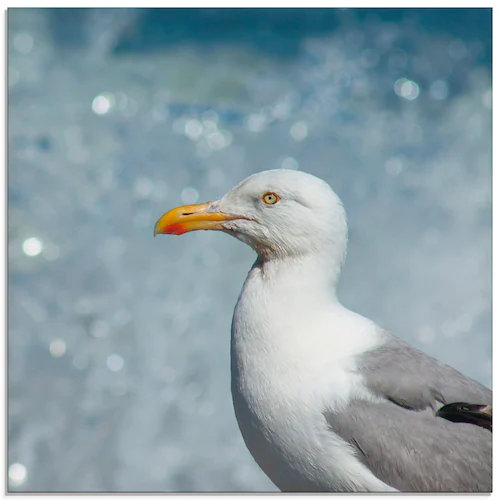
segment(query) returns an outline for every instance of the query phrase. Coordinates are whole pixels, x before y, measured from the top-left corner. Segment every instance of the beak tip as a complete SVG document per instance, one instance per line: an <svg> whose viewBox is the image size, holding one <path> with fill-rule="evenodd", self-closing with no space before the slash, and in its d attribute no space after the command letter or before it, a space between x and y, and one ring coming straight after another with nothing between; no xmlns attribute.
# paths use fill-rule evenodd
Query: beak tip
<svg viewBox="0 0 500 500"><path fill-rule="evenodd" d="M164 227L161 223L160 225L160 221L157 221L157 222L154 227L153 236L154 237L155 237L159 234L164 234Z"/></svg>

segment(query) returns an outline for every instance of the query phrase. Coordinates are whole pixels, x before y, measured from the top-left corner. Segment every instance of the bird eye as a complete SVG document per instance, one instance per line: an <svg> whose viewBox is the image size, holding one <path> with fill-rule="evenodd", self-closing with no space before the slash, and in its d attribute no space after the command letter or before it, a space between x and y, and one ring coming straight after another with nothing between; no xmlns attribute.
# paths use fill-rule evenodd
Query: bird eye
<svg viewBox="0 0 500 500"><path fill-rule="evenodd" d="M263 200L265 204L272 205L278 202L280 199L279 195L276 195L278 194L271 192L267 192L269 193L265 193L262 197L262 202Z"/></svg>

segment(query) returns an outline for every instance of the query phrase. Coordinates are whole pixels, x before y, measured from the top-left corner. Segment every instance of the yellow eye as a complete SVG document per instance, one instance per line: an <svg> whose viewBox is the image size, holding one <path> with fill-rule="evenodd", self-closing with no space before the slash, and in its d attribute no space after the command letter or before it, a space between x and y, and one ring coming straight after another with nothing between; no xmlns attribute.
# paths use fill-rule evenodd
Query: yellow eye
<svg viewBox="0 0 500 500"><path fill-rule="evenodd" d="M269 205L272 205L278 202L280 199L279 195L276 195L278 194L271 192L267 192L269 193L265 193L262 197L263 202Z"/></svg>

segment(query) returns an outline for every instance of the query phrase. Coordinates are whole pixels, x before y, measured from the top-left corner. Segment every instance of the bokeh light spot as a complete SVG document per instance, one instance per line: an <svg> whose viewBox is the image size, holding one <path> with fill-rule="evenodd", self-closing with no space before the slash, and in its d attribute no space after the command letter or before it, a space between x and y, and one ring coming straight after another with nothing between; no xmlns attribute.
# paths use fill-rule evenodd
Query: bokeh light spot
<svg viewBox="0 0 500 500"><path fill-rule="evenodd" d="M462 59L466 56L468 51L464 43L461 39L455 39L450 42L448 46L448 54L454 59L458 60Z"/></svg>
<svg viewBox="0 0 500 500"><path fill-rule="evenodd" d="M265 128L266 120L264 116L260 114L251 114L247 119L246 124L248 129L252 132L260 132Z"/></svg>
<svg viewBox="0 0 500 500"><path fill-rule="evenodd" d="M437 80L431 84L430 89L430 94L433 99L438 100L443 100L447 98L449 93L449 90L447 82L443 80Z"/></svg>
<svg viewBox="0 0 500 500"><path fill-rule="evenodd" d="M203 131L203 127L200 121L196 119L191 119L186 122L185 127L185 135L189 138L193 140L197 139L202 135Z"/></svg>
<svg viewBox="0 0 500 500"><path fill-rule="evenodd" d="M43 244L38 238L32 237L25 240L22 245L23 251L26 255L31 257L39 255L42 252L43 248Z"/></svg>
<svg viewBox="0 0 500 500"><path fill-rule="evenodd" d="M142 198L148 198L154 190L154 185L152 181L148 178L144 177L140 177L136 179L134 189L137 197Z"/></svg>
<svg viewBox="0 0 500 500"><path fill-rule="evenodd" d="M106 362L107 368L111 371L116 372L120 371L123 367L124 365L124 361L122 357L120 355L116 354L112 354L107 358Z"/></svg>
<svg viewBox="0 0 500 500"><path fill-rule="evenodd" d="M215 129L219 120L219 116L218 115L215 111L211 110L206 110L202 115L202 120L203 126L209 129Z"/></svg>
<svg viewBox="0 0 500 500"><path fill-rule="evenodd" d="M409 80L405 78L401 78L396 81L394 85L394 90L397 95L404 98L408 100L414 100L419 96L420 90L419 86L416 82Z"/></svg>
<svg viewBox="0 0 500 500"><path fill-rule="evenodd" d="M291 157L287 157L286 159L285 157L281 163L281 167L282 169L286 169L297 170L299 166L298 162L295 158Z"/></svg>
<svg viewBox="0 0 500 500"><path fill-rule="evenodd" d="M291 107L289 103L287 102L281 102L275 106L273 110L273 114L275 118L281 121L285 121L286 120L290 117L291 113Z"/></svg>
<svg viewBox="0 0 500 500"><path fill-rule="evenodd" d="M219 150L224 148L225 146L226 148L226 139L222 133L218 131L209 135L207 139L209 147L215 150Z"/></svg>
<svg viewBox="0 0 500 500"><path fill-rule="evenodd" d="M192 204L197 202L199 197L199 193L198 192L195 188L191 187L187 187L183 189L181 193L181 197L182 203L187 204Z"/></svg>
<svg viewBox="0 0 500 500"><path fill-rule="evenodd" d="M50 344L49 348L50 354L54 357L60 357L64 355L66 351L66 344L64 340L60 339L54 339Z"/></svg>
<svg viewBox="0 0 500 500"><path fill-rule="evenodd" d="M94 113L98 115L102 115L106 114L110 111L114 104L114 98L112 94L104 93L97 96L93 99L92 105L92 109Z"/></svg>
<svg viewBox="0 0 500 500"><path fill-rule="evenodd" d="M385 163L385 169L387 173L388 174L392 176L396 176L400 174L402 170L403 166L403 164L400 158L394 157L393 158L389 158Z"/></svg>
<svg viewBox="0 0 500 500"><path fill-rule="evenodd" d="M20 486L26 481L27 477L27 468L22 464L17 462L10 465L8 472L10 483L14 486Z"/></svg>
<svg viewBox="0 0 500 500"><path fill-rule="evenodd" d="M34 41L32 37L29 33L20 33L14 37L13 44L14 48L20 53L25 55L29 54L32 50L34 45Z"/></svg>
<svg viewBox="0 0 500 500"><path fill-rule="evenodd" d="M95 320L90 326L90 332L93 337L98 338L103 338L107 336L109 332L109 328L108 323L102 320Z"/></svg>
<svg viewBox="0 0 500 500"><path fill-rule="evenodd" d="M304 140L308 135L308 130L307 123L304 121L299 121L292 126L290 130L290 133L293 139L298 142Z"/></svg>
<svg viewBox="0 0 500 500"><path fill-rule="evenodd" d="M75 355L73 359L73 363L74 367L78 370L82 370L86 369L89 365L89 359L87 354L83 353L79 353Z"/></svg>

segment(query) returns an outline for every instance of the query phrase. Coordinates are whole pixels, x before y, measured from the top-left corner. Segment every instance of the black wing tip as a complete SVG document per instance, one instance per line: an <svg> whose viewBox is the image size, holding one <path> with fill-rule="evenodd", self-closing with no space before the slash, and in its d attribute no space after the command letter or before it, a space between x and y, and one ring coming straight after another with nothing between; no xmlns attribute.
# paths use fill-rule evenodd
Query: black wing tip
<svg viewBox="0 0 500 500"><path fill-rule="evenodd" d="M492 431L492 405L472 404L462 402L458 402L445 405L436 412L436 416L458 423L468 423L483 427L491 431Z"/></svg>

